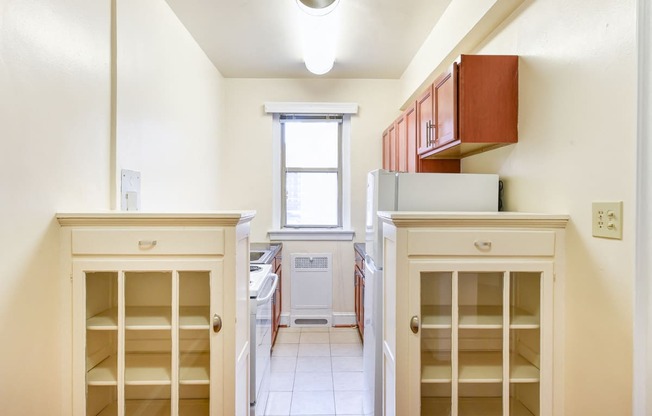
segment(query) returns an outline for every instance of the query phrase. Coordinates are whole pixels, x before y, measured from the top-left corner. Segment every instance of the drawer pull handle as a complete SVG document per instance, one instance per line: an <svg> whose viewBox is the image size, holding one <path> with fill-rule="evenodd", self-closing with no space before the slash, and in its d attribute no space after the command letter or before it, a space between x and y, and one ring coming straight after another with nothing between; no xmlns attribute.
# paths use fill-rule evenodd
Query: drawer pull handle
<svg viewBox="0 0 652 416"><path fill-rule="evenodd" d="M415 334L417 334L419 330L419 319L416 315L412 317L410 321L410 327L411 331Z"/></svg>
<svg viewBox="0 0 652 416"><path fill-rule="evenodd" d="M475 241L474 244L478 250L483 251L490 251L491 249L492 244L491 241L483 241L477 240L479 241Z"/></svg>
<svg viewBox="0 0 652 416"><path fill-rule="evenodd" d="M150 249L156 246L157 244L157 240L140 240L138 243L139 248L144 249Z"/></svg>
<svg viewBox="0 0 652 416"><path fill-rule="evenodd" d="M215 333L219 333L222 328L222 320L220 316L216 314L214 314L213 319L213 330Z"/></svg>

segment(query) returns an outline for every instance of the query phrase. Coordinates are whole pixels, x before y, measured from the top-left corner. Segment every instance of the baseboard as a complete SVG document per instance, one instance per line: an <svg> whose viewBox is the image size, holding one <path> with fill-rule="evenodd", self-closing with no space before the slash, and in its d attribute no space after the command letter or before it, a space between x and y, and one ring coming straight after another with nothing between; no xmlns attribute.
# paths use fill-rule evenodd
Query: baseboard
<svg viewBox="0 0 652 416"><path fill-rule="evenodd" d="M333 326L356 326L356 318L355 313L351 312L333 312L332 317Z"/></svg>
<svg viewBox="0 0 652 416"><path fill-rule="evenodd" d="M355 313L351 312L333 312L332 315L332 326L356 326L356 318ZM280 325L285 326L290 326L290 313L286 312L282 312L280 318Z"/></svg>

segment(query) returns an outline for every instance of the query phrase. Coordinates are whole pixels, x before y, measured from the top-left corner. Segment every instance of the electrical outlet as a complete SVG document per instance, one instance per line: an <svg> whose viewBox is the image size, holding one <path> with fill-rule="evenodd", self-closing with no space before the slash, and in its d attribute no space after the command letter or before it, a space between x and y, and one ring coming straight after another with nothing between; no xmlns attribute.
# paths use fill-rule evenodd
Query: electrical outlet
<svg viewBox="0 0 652 416"><path fill-rule="evenodd" d="M593 202L592 207L592 233L594 237L598 237L616 239L622 239L622 229L623 225L622 214L622 201L615 202Z"/></svg>

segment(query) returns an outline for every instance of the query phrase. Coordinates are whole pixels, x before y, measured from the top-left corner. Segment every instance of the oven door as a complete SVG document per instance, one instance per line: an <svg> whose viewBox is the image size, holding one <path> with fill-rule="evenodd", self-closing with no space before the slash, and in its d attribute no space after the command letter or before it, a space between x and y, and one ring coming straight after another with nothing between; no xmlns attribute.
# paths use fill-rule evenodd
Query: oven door
<svg viewBox="0 0 652 416"><path fill-rule="evenodd" d="M252 313L251 320L251 366L250 384L251 414L263 415L267 401L269 390L269 380L271 352L272 298L278 284L278 277L274 274L270 274L266 282L261 289L258 298L249 300L255 305L255 314Z"/></svg>

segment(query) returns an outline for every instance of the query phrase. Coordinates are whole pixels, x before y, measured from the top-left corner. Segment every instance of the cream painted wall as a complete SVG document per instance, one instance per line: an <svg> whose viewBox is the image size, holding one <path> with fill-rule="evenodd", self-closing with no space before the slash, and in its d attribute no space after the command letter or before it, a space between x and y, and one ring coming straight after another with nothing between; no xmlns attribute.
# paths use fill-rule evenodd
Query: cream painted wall
<svg viewBox="0 0 652 416"><path fill-rule="evenodd" d="M463 170L467 172L498 172L506 184L506 206L508 210L568 213L572 218L567 233L567 271L565 285L565 322L563 359L565 367L565 415L607 416L632 414L632 362L636 153L636 2L598 0L589 5L583 0L550 0L546 1L528 1L474 53L521 55L519 73L519 144L463 160ZM591 233L591 201L624 200L624 237L622 241L592 238Z"/></svg>
<svg viewBox="0 0 652 416"><path fill-rule="evenodd" d="M387 80L265 79L226 79L227 128L221 162L221 176L223 180L220 186L223 197L220 208L227 209L255 209L258 213L252 224L252 242L267 242L267 233L272 225L272 156L272 117L264 112L263 103L268 102L355 102L359 104L359 114L351 117L351 201L352 223L356 241L364 242L364 222L366 194L366 172L381 166L381 134L388 122L398 116L398 80ZM319 251L326 245L334 252L342 252L341 262L334 262L334 312L353 312L353 242L302 243L285 243L284 260L283 312L289 312L290 304L289 256L296 246L300 251L307 247Z"/></svg>
<svg viewBox="0 0 652 416"><path fill-rule="evenodd" d="M2 223L0 234L0 363L0 404L2 415L67 415L62 409L69 368L64 363L70 352L70 336L69 281L59 275L59 228L53 215L60 210L93 210L109 208L110 78L110 2L92 2L79 0L15 1L0 0L0 190L0 216Z"/></svg>
<svg viewBox="0 0 652 416"><path fill-rule="evenodd" d="M220 141L224 131L224 79L164 1L150 0L117 0L117 174L123 169L141 171L141 211L209 210L217 208L219 196L218 177L222 172L217 162L220 152Z"/></svg>
<svg viewBox="0 0 652 416"><path fill-rule="evenodd" d="M59 228L54 217L56 212L105 210L111 208L112 157L111 116L111 1L102 2L47 0L0 0L0 175L2 231L0 235L0 349L0 402L3 415L70 415L70 365L70 280L60 275ZM164 2L142 0L128 1L117 0L118 18L118 148L120 161L143 172L144 210L216 209L219 193L217 186L219 148L224 129L224 90L222 78Z"/></svg>

